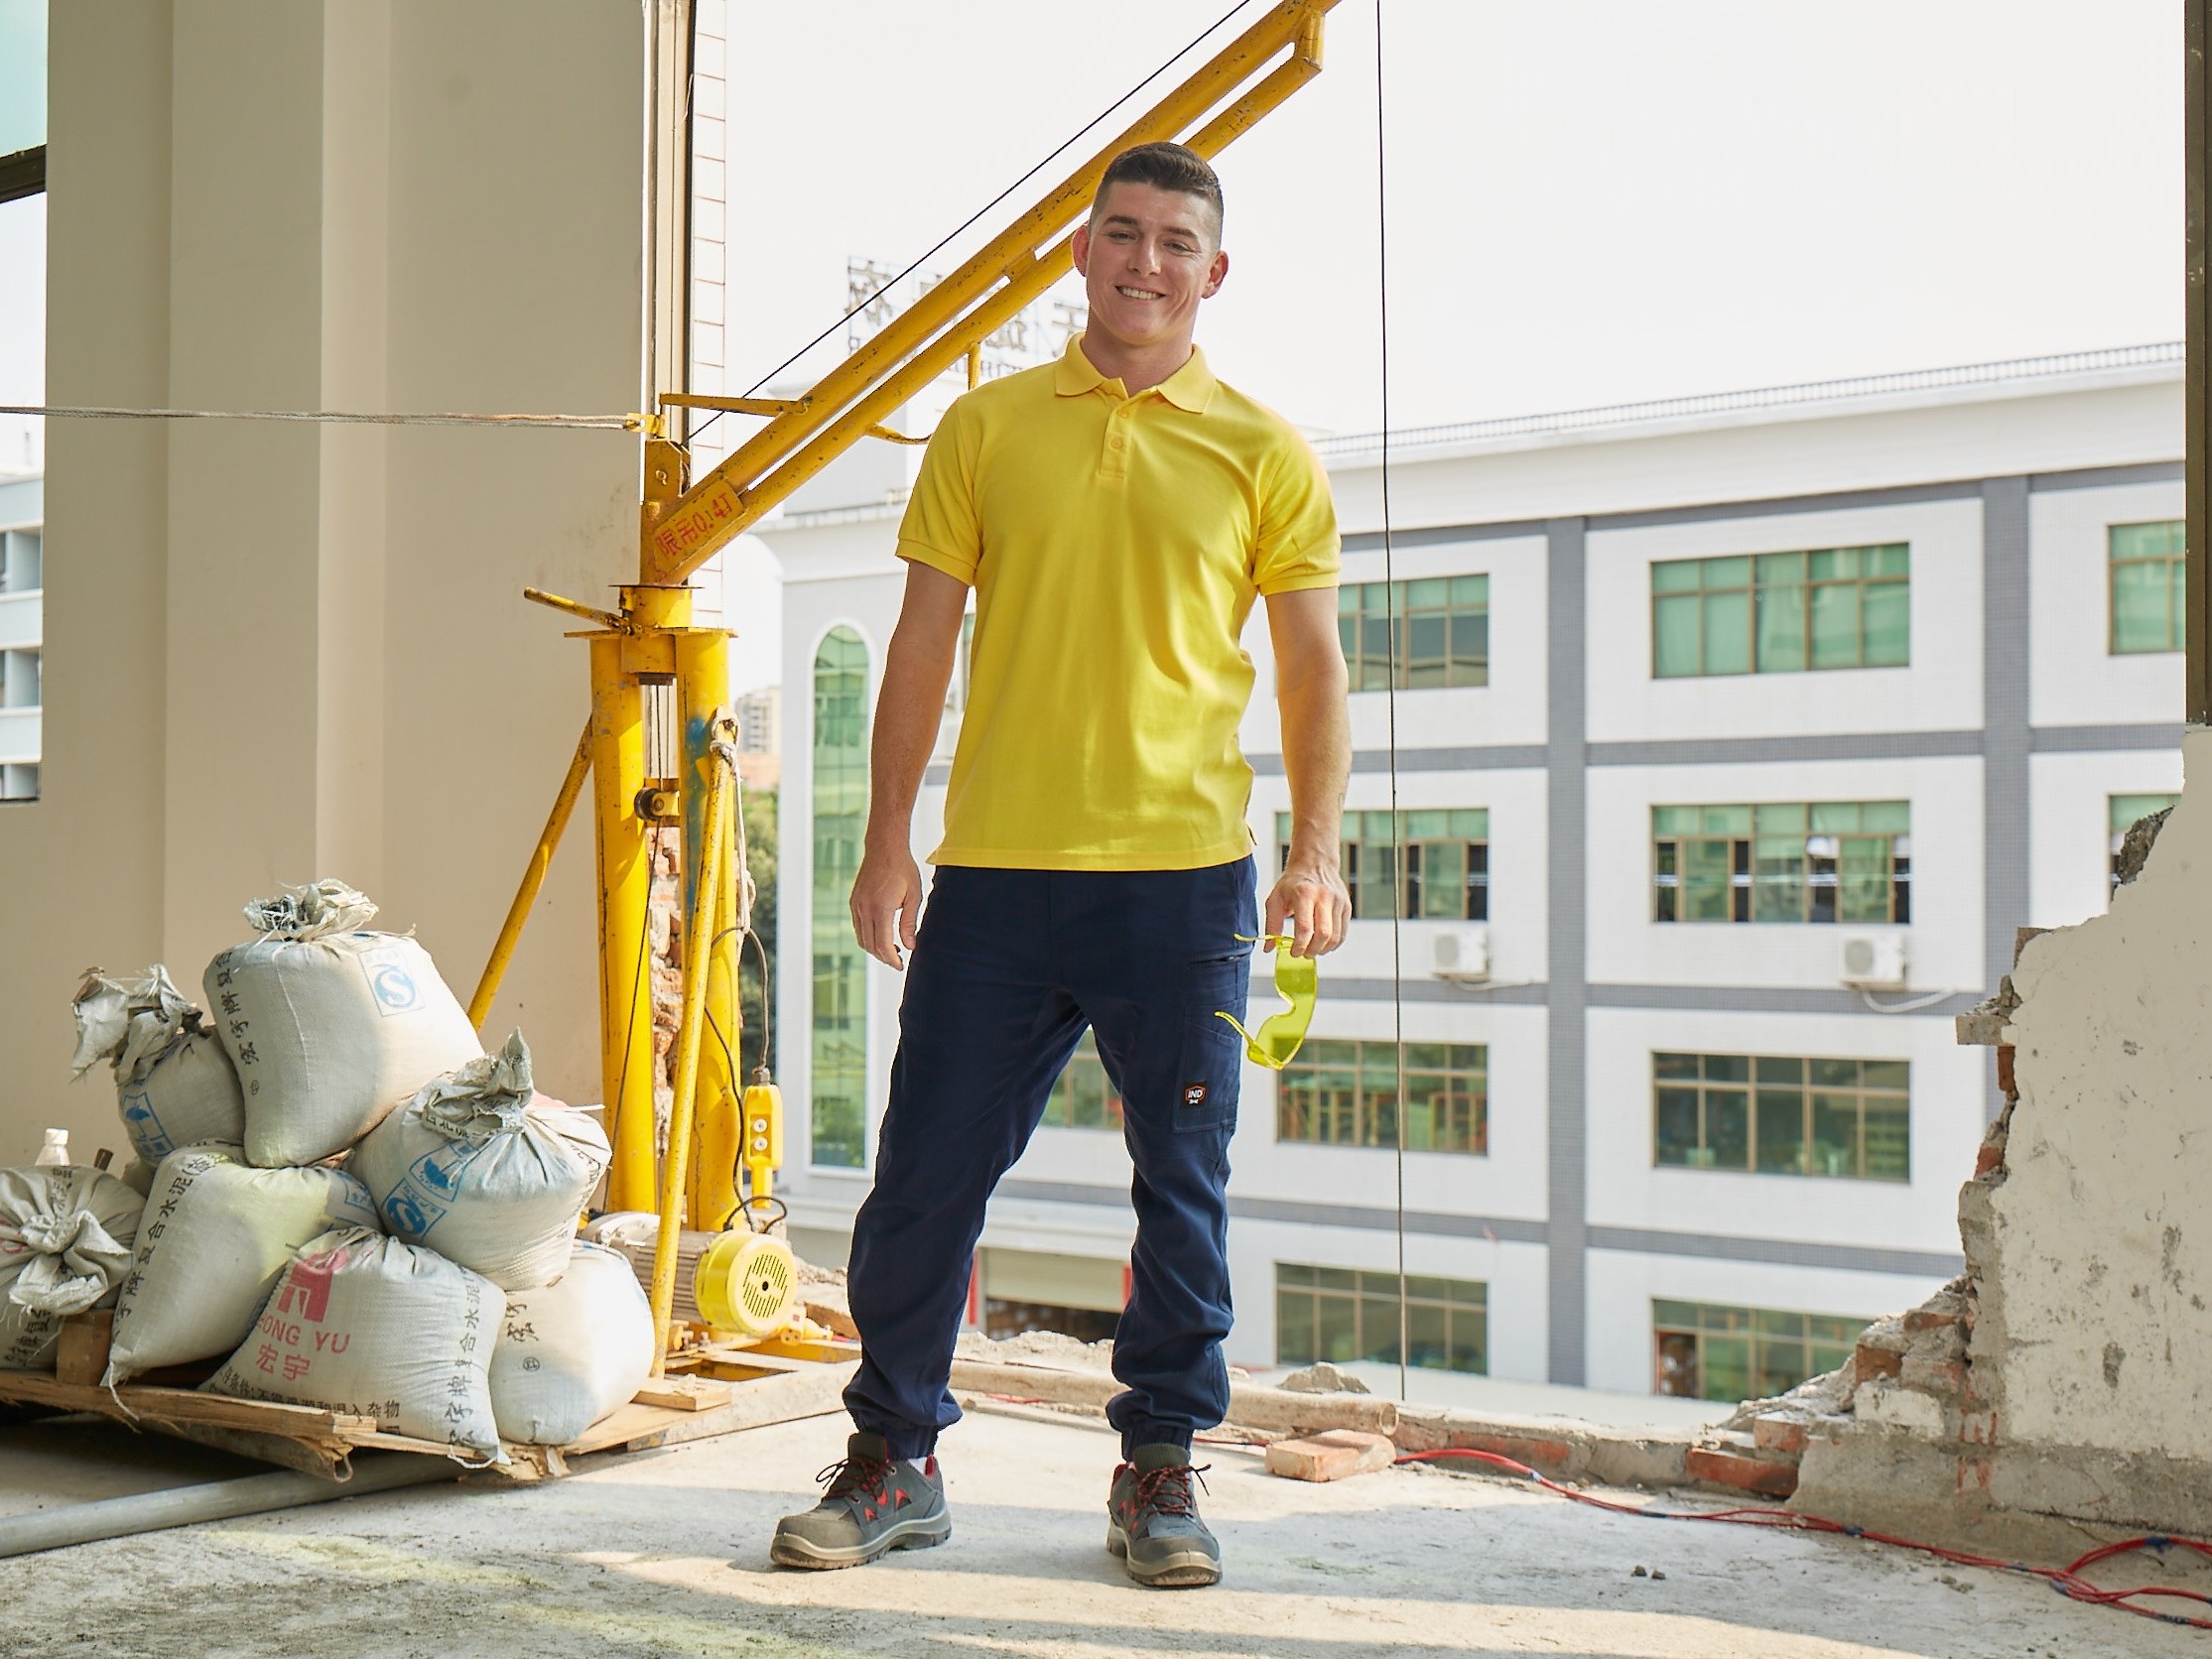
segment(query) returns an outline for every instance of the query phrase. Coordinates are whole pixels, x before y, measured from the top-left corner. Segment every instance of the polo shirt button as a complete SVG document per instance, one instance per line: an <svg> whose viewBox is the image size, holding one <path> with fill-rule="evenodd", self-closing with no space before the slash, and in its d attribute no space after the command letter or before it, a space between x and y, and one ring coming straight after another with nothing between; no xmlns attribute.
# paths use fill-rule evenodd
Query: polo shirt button
<svg viewBox="0 0 2212 1659"><path fill-rule="evenodd" d="M1122 449L1125 446L1125 442L1120 436L1115 436L1110 441L1111 447L1115 449Z"/></svg>

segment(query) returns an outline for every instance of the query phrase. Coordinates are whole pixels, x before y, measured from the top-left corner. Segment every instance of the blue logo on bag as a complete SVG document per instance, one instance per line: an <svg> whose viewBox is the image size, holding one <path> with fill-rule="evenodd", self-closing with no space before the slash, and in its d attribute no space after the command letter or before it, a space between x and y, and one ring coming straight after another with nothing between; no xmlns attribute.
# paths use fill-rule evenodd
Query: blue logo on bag
<svg viewBox="0 0 2212 1659"><path fill-rule="evenodd" d="M387 1017L414 1011L423 1006L422 992L414 976L400 960L401 952L388 949L363 954L358 959L380 1015Z"/></svg>
<svg viewBox="0 0 2212 1659"><path fill-rule="evenodd" d="M372 980L372 987L381 1007L388 1011L397 1011L413 1006L417 999L418 993L413 979L400 968L388 966L378 970Z"/></svg>
<svg viewBox="0 0 2212 1659"><path fill-rule="evenodd" d="M156 1162L174 1149L174 1144L163 1128L151 1105L148 1093L142 1089L123 1094L120 1099L120 1107L126 1130L145 1161Z"/></svg>
<svg viewBox="0 0 2212 1659"><path fill-rule="evenodd" d="M421 1157L383 1202L382 1209L388 1225L395 1234L417 1240L428 1234L446 1214L458 1194L461 1172L474 1154L471 1149L451 1143Z"/></svg>

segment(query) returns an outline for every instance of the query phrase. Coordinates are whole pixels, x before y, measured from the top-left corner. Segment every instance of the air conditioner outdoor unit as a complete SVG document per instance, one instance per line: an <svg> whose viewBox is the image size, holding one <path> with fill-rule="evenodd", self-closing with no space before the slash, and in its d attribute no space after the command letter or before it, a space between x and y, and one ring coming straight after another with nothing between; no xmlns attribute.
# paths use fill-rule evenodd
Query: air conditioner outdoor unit
<svg viewBox="0 0 2212 1659"><path fill-rule="evenodd" d="M1433 937L1431 971L1436 976L1453 982L1483 982L1490 978L1490 951L1487 925L1475 924L1446 929Z"/></svg>
<svg viewBox="0 0 2212 1659"><path fill-rule="evenodd" d="M1904 940L1901 936L1848 935L1841 939L1839 977L1844 984L1864 989L1901 989L1907 984Z"/></svg>

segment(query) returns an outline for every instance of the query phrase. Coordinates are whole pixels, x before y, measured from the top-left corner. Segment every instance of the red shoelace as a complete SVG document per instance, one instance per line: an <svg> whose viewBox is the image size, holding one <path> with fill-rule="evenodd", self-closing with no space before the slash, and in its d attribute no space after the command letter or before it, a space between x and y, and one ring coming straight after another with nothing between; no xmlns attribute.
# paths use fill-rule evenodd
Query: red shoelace
<svg viewBox="0 0 2212 1659"><path fill-rule="evenodd" d="M1212 1466L1169 1465L1139 1474L1130 1500L1132 1511L1149 1507L1161 1514L1196 1516L1197 1512L1192 1487L1192 1479L1196 1477L1201 1488L1208 1490L1202 1476Z"/></svg>

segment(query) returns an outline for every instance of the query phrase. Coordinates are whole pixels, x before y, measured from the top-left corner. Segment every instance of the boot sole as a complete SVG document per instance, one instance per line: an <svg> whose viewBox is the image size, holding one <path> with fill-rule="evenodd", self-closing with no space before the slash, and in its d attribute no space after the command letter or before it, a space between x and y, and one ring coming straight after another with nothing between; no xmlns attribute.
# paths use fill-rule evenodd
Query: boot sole
<svg viewBox="0 0 2212 1659"><path fill-rule="evenodd" d="M1125 1572L1131 1580L1148 1588L1197 1588L1219 1583L1222 1571L1218 1560L1199 1550L1181 1550L1148 1564L1141 1564L1130 1554L1126 1534L1117 1524L1110 1522L1106 1546L1109 1552L1122 1560Z"/></svg>
<svg viewBox="0 0 2212 1659"><path fill-rule="evenodd" d="M801 1538L779 1533L771 1545L771 1561L777 1565L797 1569L823 1571L848 1568L870 1563L893 1550L932 1548L948 1541L952 1529L949 1514L899 1522L870 1544L839 1548L819 1546Z"/></svg>

